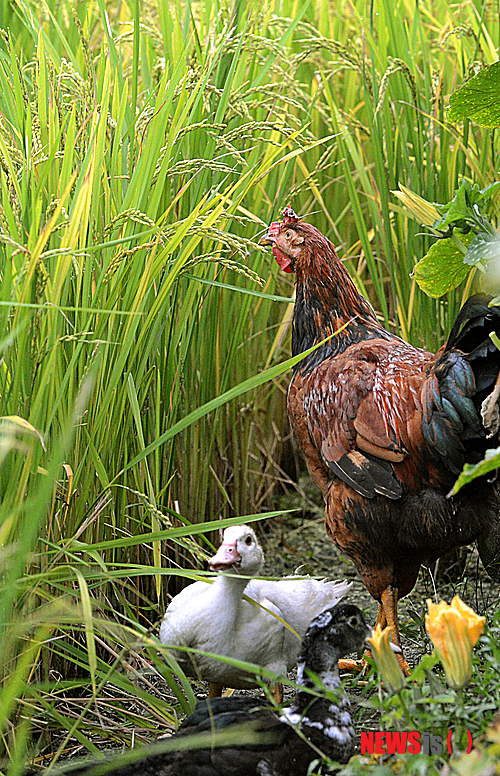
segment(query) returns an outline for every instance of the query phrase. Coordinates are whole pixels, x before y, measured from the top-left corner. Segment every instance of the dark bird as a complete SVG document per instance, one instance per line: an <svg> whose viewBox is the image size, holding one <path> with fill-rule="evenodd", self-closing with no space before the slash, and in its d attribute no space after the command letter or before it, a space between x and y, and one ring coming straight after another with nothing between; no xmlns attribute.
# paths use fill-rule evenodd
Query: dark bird
<svg viewBox="0 0 500 776"><path fill-rule="evenodd" d="M299 690L291 706L282 710L263 699L241 696L213 698L198 703L193 713L186 717L173 739L185 739L189 748L175 752L149 753L150 747L143 747L143 758L130 764L113 766L113 761L88 763L67 768L59 772L71 776L92 776L105 771L113 776L291 776L307 776L309 763L325 755L344 764L354 753L355 737L349 701L342 688L338 668L338 659L348 653L361 651L372 631L366 624L362 613L356 606L340 604L326 610L313 619L304 637L298 662L297 683L305 689ZM217 747L217 734L230 734L231 743ZM248 743L237 743L243 731L252 733L255 739ZM199 736L205 736L204 748L197 748L196 741ZM207 734L214 745L207 749Z"/></svg>
<svg viewBox="0 0 500 776"><path fill-rule="evenodd" d="M396 603L413 589L421 564L429 565L451 550L476 541L487 572L499 581L500 533L497 515L497 487L494 478L477 478L451 498L447 496L465 462L473 463L481 460L487 448L498 446L498 406L500 355L489 334L500 334L500 307L489 307L490 297L478 294L467 301L458 315L446 344L435 354L413 346L381 327L369 302L359 294L330 241L313 226L300 220L291 208L284 209L282 222L272 223L261 242L269 245L282 270L295 273L296 294L292 335L292 349L294 356L331 337L295 366L288 393L288 412L291 426L312 477L324 496L326 529L338 548L354 562L368 591L379 604L377 623L393 627L392 641L400 645ZM401 655L402 669L409 670Z"/></svg>

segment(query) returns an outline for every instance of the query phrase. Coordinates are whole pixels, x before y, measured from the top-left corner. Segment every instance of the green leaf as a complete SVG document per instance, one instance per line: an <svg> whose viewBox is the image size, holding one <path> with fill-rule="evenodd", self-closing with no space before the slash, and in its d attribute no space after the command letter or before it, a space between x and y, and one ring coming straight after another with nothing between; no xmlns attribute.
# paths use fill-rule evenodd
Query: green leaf
<svg viewBox="0 0 500 776"><path fill-rule="evenodd" d="M430 672L435 666L439 664L439 660L434 651L432 654L424 654L419 662L411 672L411 679L416 682L422 682L427 675L426 672Z"/></svg>
<svg viewBox="0 0 500 776"><path fill-rule="evenodd" d="M444 217L434 224L434 227L443 228L469 218L471 214L471 206L476 203L477 195L481 193L477 184L472 184L468 181L463 179L460 183L459 188L455 191L453 199L446 205L439 208L445 213Z"/></svg>
<svg viewBox="0 0 500 776"><path fill-rule="evenodd" d="M464 262L464 254L452 238L440 239L430 247L429 251L415 266L413 274L417 283L425 293L434 298L438 298L450 290L457 287L467 276L470 269ZM472 241L472 235L462 236L462 240L466 245Z"/></svg>
<svg viewBox="0 0 500 776"><path fill-rule="evenodd" d="M186 273L185 277L196 282L216 287L228 289L236 292L271 300L272 301L284 302L289 303L293 302L293 298L285 297L273 294L269 294L262 292L233 285L190 275Z"/></svg>
<svg viewBox="0 0 500 776"><path fill-rule="evenodd" d="M493 449L487 450L484 459L475 465L465 464L463 469L449 495L455 495L462 487L478 477L500 468L500 447Z"/></svg>
<svg viewBox="0 0 500 776"><path fill-rule="evenodd" d="M491 261L496 259L500 259L500 233L496 232L492 234L481 232L474 237L470 244L467 252L464 258L464 263L469 266L474 266L479 264L486 265Z"/></svg>
<svg viewBox="0 0 500 776"><path fill-rule="evenodd" d="M468 232L471 227L485 231L490 227L489 216L482 213L489 207L490 201L497 191L500 185L499 180L481 190L478 184L462 177L451 201L445 204L436 206L442 216L431 225L433 229L445 231L451 227L460 229L464 232Z"/></svg>
<svg viewBox="0 0 500 776"><path fill-rule="evenodd" d="M451 95L447 117L448 121L452 122L470 119L481 126L493 128L500 127L500 62L496 62L482 70Z"/></svg>

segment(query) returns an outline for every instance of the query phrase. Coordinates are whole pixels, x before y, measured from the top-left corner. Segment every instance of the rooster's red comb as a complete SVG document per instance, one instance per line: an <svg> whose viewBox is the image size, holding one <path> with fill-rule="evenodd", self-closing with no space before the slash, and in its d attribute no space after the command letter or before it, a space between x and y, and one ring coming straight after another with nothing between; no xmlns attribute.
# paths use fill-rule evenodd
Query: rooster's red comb
<svg viewBox="0 0 500 776"><path fill-rule="evenodd" d="M268 232L268 236L273 237L277 236L282 228L288 224L298 223L299 218L295 212L291 207L287 206L282 212L283 220L282 222L272 222L269 227Z"/></svg>
<svg viewBox="0 0 500 776"><path fill-rule="evenodd" d="M293 209L290 206L286 206L282 212L283 220L283 224L289 224L298 222L299 218Z"/></svg>

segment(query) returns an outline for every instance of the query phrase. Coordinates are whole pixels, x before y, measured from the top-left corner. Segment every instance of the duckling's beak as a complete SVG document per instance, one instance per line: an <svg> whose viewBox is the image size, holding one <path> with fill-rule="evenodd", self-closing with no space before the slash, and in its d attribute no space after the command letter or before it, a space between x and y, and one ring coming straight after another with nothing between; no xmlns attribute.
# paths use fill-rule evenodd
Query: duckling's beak
<svg viewBox="0 0 500 776"><path fill-rule="evenodd" d="M209 561L209 567L211 571L217 571L241 565L242 558L237 549L237 542L232 543L222 543L217 552Z"/></svg>

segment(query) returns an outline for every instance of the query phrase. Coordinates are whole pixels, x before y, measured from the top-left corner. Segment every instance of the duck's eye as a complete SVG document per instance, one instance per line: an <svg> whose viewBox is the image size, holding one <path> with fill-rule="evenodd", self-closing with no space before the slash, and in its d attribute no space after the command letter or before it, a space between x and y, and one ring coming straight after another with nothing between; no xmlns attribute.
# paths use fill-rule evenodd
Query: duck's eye
<svg viewBox="0 0 500 776"><path fill-rule="evenodd" d="M285 234L285 238L288 239L290 239L292 236L292 232L289 230L287 230Z"/></svg>
<svg viewBox="0 0 500 776"><path fill-rule="evenodd" d="M251 545L253 542L252 536L248 535L247 536L245 539L245 544L247 545Z"/></svg>
<svg viewBox="0 0 500 776"><path fill-rule="evenodd" d="M350 627L355 628L359 625L359 622L357 617L356 616L352 616L349 620L349 623Z"/></svg>

